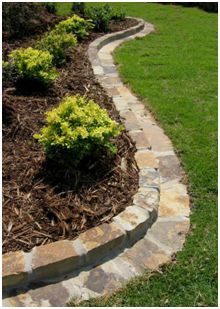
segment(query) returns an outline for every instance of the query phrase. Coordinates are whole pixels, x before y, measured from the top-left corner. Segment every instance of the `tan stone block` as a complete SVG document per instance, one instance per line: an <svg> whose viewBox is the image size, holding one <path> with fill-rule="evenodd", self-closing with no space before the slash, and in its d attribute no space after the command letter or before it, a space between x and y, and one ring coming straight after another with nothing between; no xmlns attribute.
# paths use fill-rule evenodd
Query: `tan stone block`
<svg viewBox="0 0 220 309"><path fill-rule="evenodd" d="M113 65L113 59L112 58L104 59L102 58L98 55L100 62L102 66Z"/></svg>
<svg viewBox="0 0 220 309"><path fill-rule="evenodd" d="M154 243L149 240L144 238L145 239L142 239L138 242L130 249L129 249L122 254L121 258L130 263L136 268L139 273L140 273L147 269L154 270L158 268L161 265L168 262L170 259L170 255L165 252L158 246Z"/></svg>
<svg viewBox="0 0 220 309"><path fill-rule="evenodd" d="M189 197L186 193L184 194L183 195L184 192L182 188L185 185L178 183L172 185L174 186L170 188L166 188L162 183L161 188L160 201L159 212L159 216L161 217L182 216L189 216L190 212L190 204Z"/></svg>
<svg viewBox="0 0 220 309"><path fill-rule="evenodd" d="M117 90L117 88L113 87L111 88L107 88L106 90L108 95L112 97L113 96L118 96L119 94Z"/></svg>
<svg viewBox="0 0 220 309"><path fill-rule="evenodd" d="M57 282L59 283L55 283L47 285L46 285L37 289L31 289L28 293L31 297L34 304L35 302L35 306L40 307L43 305L41 300L47 300L48 304L49 302L49 307L61 307L69 301L71 295L64 285L63 286L62 282Z"/></svg>
<svg viewBox="0 0 220 309"><path fill-rule="evenodd" d="M99 226L93 228L81 234L79 237L80 240L87 251L86 260L87 258L87 263L99 263L100 259L111 253L113 251L121 249L124 245L126 234L124 230L113 222L109 224L105 223Z"/></svg>
<svg viewBox="0 0 220 309"><path fill-rule="evenodd" d="M122 277L117 273L107 273L100 267L96 267L90 271L87 281L85 283L86 288L100 295L113 290L119 287L120 285L120 281L124 281Z"/></svg>
<svg viewBox="0 0 220 309"><path fill-rule="evenodd" d="M126 101L120 96L113 96L113 101L115 106L117 110L117 111L122 112L122 114L126 111L128 111L128 105ZM120 114L121 116L121 113Z"/></svg>
<svg viewBox="0 0 220 309"><path fill-rule="evenodd" d="M25 269L25 262L24 253L21 251L16 251L18 252L13 252L7 253L2 256L2 267L3 287L7 287L14 286L21 284L27 281L28 275L27 271Z"/></svg>
<svg viewBox="0 0 220 309"><path fill-rule="evenodd" d="M172 180L178 179L179 180L181 179L183 175L183 171L181 167L180 162L176 155L174 154L175 155L158 156L157 158L159 162L159 171L160 169L161 182L166 182Z"/></svg>
<svg viewBox="0 0 220 309"><path fill-rule="evenodd" d="M104 75L104 71L102 66L93 66L93 70L95 75Z"/></svg>
<svg viewBox="0 0 220 309"><path fill-rule="evenodd" d="M180 217L174 217L172 218L160 218L156 221L152 227L148 232L147 237L148 239L153 240L160 246L164 248L164 250L172 254L182 249L183 245L185 241L186 234L188 233L189 229L189 220L188 218Z"/></svg>
<svg viewBox="0 0 220 309"><path fill-rule="evenodd" d="M138 206L143 208L149 211L151 218L152 222L156 222L155 221L157 217L159 204L160 194L158 190L153 188L139 188L138 192L135 195L133 199L133 203Z"/></svg>
<svg viewBox="0 0 220 309"><path fill-rule="evenodd" d="M139 173L139 186L142 187L147 187L160 189L160 176L158 170L151 168L147 169L141 169Z"/></svg>
<svg viewBox="0 0 220 309"><path fill-rule="evenodd" d="M144 149L148 148L149 149L151 147L150 144L143 131L129 131L129 134L134 142L135 142L135 145L138 150L140 149Z"/></svg>
<svg viewBox="0 0 220 309"><path fill-rule="evenodd" d="M132 94L127 87L123 86L119 86L118 88L117 86L117 89L120 94L124 99L132 101L130 100L136 100L136 97L132 95Z"/></svg>
<svg viewBox="0 0 220 309"><path fill-rule="evenodd" d="M146 109L143 103L139 102L136 98L134 100L130 100L128 103L129 108L134 112L137 114L142 111L146 111Z"/></svg>
<svg viewBox="0 0 220 309"><path fill-rule="evenodd" d="M150 143L151 143L152 149L154 151L160 152L164 151L168 151L173 150L173 148L171 142L160 127L154 123L149 123L151 121L149 119L149 122L147 120L140 124L142 125L147 138L148 138Z"/></svg>
<svg viewBox="0 0 220 309"><path fill-rule="evenodd" d="M108 60L112 62L113 62L112 57L108 52L105 52L101 50L98 52L98 56L99 56L101 60Z"/></svg>
<svg viewBox="0 0 220 309"><path fill-rule="evenodd" d="M135 153L135 159L137 163L138 168L141 169L152 168L156 168L156 170L159 166L158 161L153 153L154 152L152 152L148 150L140 150Z"/></svg>
<svg viewBox="0 0 220 309"><path fill-rule="evenodd" d="M118 85L121 85L122 83L119 77L115 76L112 76L104 75L104 77L101 81L101 85L106 89L106 88L110 88L114 87Z"/></svg>
<svg viewBox="0 0 220 309"><path fill-rule="evenodd" d="M39 279L43 279L51 277L55 277L59 275L67 273L76 269L83 264L83 254L79 254L75 249L73 245L74 241L63 240L46 245L37 247L34 248L33 255L32 266L34 279L38 280Z"/></svg>
<svg viewBox="0 0 220 309"><path fill-rule="evenodd" d="M125 111L120 113L121 117L124 118L124 121L125 125L127 131L128 129L128 131L141 129L141 127L136 117L134 112L130 111Z"/></svg>
<svg viewBox="0 0 220 309"><path fill-rule="evenodd" d="M144 235L149 227L151 226L151 221L150 216L148 211L140 207L136 206L130 206L125 209L125 210L115 217L113 219L114 223L115 222L125 230L127 231L129 238L129 240L133 241L138 239Z"/></svg>
<svg viewBox="0 0 220 309"><path fill-rule="evenodd" d="M7 298L3 300L3 307L33 307L31 306L36 307L36 304L34 304L29 294L22 291L22 293L20 290L20 293L14 296L10 297Z"/></svg>

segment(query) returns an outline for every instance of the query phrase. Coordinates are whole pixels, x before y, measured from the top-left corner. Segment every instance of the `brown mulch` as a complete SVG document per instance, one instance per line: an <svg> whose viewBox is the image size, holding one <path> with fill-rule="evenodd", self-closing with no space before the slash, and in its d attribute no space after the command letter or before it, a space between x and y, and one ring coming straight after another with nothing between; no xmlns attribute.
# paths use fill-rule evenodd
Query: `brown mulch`
<svg viewBox="0 0 220 309"><path fill-rule="evenodd" d="M33 138L33 134L39 131L44 124L44 115L45 111L57 105L65 95L81 94L93 99L101 106L107 109L111 117L120 122L119 116L112 101L96 80L87 56L87 51L89 43L102 34L92 33L87 40L79 44L69 55L70 61L60 70L60 77L51 89L44 93L37 91L28 94L28 89L23 89L19 93L12 89L7 89L3 94L3 253L17 250L30 251L34 246L45 244L63 239L75 239L81 232L110 220L132 202L132 197L138 189L138 177L134 154L135 148L127 134L123 132L115 141L119 151L114 157L103 151L99 158L89 157L76 169L59 166L53 162L46 160L42 147ZM118 31L134 25L137 21L129 20L114 25L113 30Z"/></svg>

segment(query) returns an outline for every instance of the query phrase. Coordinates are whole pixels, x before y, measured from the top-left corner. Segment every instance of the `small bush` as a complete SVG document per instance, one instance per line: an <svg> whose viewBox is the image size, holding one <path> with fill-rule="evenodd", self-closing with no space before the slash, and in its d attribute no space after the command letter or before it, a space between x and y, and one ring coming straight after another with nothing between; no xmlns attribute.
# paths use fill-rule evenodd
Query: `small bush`
<svg viewBox="0 0 220 309"><path fill-rule="evenodd" d="M91 19L95 26L94 30L101 32L107 32L109 29L109 25L112 15L112 10L110 6L109 5L105 5L101 7L88 7L85 12L85 15L86 17Z"/></svg>
<svg viewBox="0 0 220 309"><path fill-rule="evenodd" d="M47 11L52 14L56 14L57 12L57 10L56 3L52 2L46 2L43 4Z"/></svg>
<svg viewBox="0 0 220 309"><path fill-rule="evenodd" d="M85 10L85 3L83 2L73 2L71 9L71 10L77 14L81 14L80 15L84 16Z"/></svg>
<svg viewBox="0 0 220 309"><path fill-rule="evenodd" d="M55 31L51 31L48 35L44 36L36 45L36 48L41 50L48 51L52 56L53 54L53 64L60 66L66 62L67 51L69 48L73 48L77 43L77 39L76 36L71 33L62 32L58 33Z"/></svg>
<svg viewBox="0 0 220 309"><path fill-rule="evenodd" d="M55 28L56 31L59 32L74 33L72 34L76 35L77 39L82 39L86 38L89 34L89 32L94 26L91 21L92 20L86 20L76 15L73 15L73 16L59 23Z"/></svg>
<svg viewBox="0 0 220 309"><path fill-rule="evenodd" d="M11 64L17 71L19 75L19 78L27 80L35 80L35 79L39 81L43 84L47 86L57 78L58 74L52 64L53 56L47 51L43 51L35 49L30 47L28 48L22 48L12 51L9 55L9 60Z"/></svg>
<svg viewBox="0 0 220 309"><path fill-rule="evenodd" d="M58 107L46 113L46 126L42 128L41 133L33 135L42 145L48 157L54 159L67 161L71 159L71 164L77 165L84 157L97 151L104 147L108 149L111 153L115 153L117 150L116 146L111 142L111 138L118 136L122 130L123 127L109 117L106 110L98 106L93 100L89 100L78 95L65 98Z"/></svg>
<svg viewBox="0 0 220 309"><path fill-rule="evenodd" d="M85 12L85 15L86 17L91 19L95 25L95 30L101 32L107 32L109 29L110 21L113 20L121 21L125 19L125 13L122 11L117 11L113 10L113 8L107 4L106 5L99 7L88 7Z"/></svg>
<svg viewBox="0 0 220 309"><path fill-rule="evenodd" d="M125 12L121 11L115 11L112 13L111 20L119 21L123 21L125 20L125 16L126 16Z"/></svg>

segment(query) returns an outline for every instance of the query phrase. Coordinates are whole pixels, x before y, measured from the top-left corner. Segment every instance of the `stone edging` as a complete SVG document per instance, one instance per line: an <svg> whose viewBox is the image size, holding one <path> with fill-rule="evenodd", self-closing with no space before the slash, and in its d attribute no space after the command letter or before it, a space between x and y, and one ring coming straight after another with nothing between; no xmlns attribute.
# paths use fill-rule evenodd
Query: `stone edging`
<svg viewBox="0 0 220 309"><path fill-rule="evenodd" d="M50 244L33 248L30 252L26 253L22 251L8 253L3 255L3 288L13 288L17 286L33 282L43 281L81 269L87 266L95 265L112 251L121 251L134 243L144 235L148 229L156 219L159 199L159 176L156 170L158 166L156 161L148 147L148 141L142 137L142 132L138 132L139 126L129 121L130 117L125 125L127 129L131 127L138 130L132 131L134 140L140 141L137 145L138 150L135 156L137 164L140 169L140 190L134 199L134 204L128 207L118 215L113 218L113 222L95 227L86 231L73 241L67 240L58 241ZM120 39L131 35L143 30L145 23L141 20L138 25L124 31L119 32L115 34L110 34L98 39L91 43L88 52L91 60L93 52L97 57L97 51L103 46L116 39ZM147 176L145 172L152 173L155 185L144 180ZM142 198L147 197L153 201L149 203L143 203Z"/></svg>
<svg viewBox="0 0 220 309"><path fill-rule="evenodd" d="M137 150L135 157L139 170L139 189L133 200L133 205L128 207L108 224L103 224L85 232L73 241L60 241L43 246L34 248L30 253L17 252L3 256L3 286L10 287L32 281L44 281L43 286L28 289L25 291L17 289L18 296L11 296L6 292L4 302L6 306L63 306L72 297L79 300L100 296L121 286L122 283L147 269L152 270L156 269L162 264L167 263L172 260L172 255L182 248L189 228L189 198L186 187L181 181L184 174L170 141L141 102L124 86L119 77L111 54L116 47L125 41L138 37L142 37L155 30L152 25L138 19L138 25L127 30L101 37L90 44L88 54L95 74L100 83L111 97L124 122L127 131L136 145ZM61 280L56 281L56 277L75 270L79 271ZM99 261L107 255L110 259ZM84 268L89 264L91 268Z"/></svg>

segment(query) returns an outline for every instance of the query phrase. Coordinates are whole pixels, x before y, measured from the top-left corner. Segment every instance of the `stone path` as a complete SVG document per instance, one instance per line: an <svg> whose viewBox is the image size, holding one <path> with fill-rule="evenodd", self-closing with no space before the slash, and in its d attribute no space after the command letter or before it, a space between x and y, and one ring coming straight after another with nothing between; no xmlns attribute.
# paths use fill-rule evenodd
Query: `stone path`
<svg viewBox="0 0 220 309"><path fill-rule="evenodd" d="M145 36L155 30L152 25L139 19L139 24L131 29L114 34L107 35L91 43L88 52L96 77L111 97L124 122L126 128L131 137L136 143L136 159L139 170L139 192L134 196L133 205L126 208L126 217L123 213L114 219L114 223L121 227L131 239L129 245L116 255L113 249L109 251L109 255L96 263L96 267L87 266L81 271L76 271L61 278L52 278L37 284L30 284L26 287L4 292L3 306L64 306L72 297L78 301L100 296L117 289L129 279L147 270L151 271L157 269L160 265L170 262L174 253L182 249L189 226L189 198L186 187L181 181L184 175L178 159L174 152L171 142L158 125L142 103L123 84L119 77L111 54L116 47L127 40ZM133 223L126 219L130 211L139 223L137 231L131 226ZM148 210L152 223L145 229L146 223L144 210ZM134 232L138 233L142 232L140 240ZM135 231L130 234L130 230ZM157 208L159 202L159 210ZM143 220L143 224L139 221Z"/></svg>

